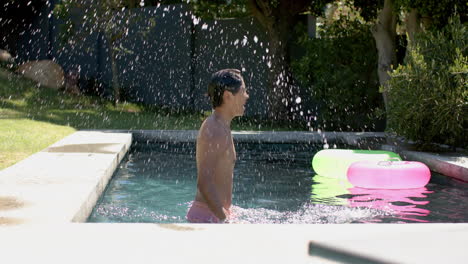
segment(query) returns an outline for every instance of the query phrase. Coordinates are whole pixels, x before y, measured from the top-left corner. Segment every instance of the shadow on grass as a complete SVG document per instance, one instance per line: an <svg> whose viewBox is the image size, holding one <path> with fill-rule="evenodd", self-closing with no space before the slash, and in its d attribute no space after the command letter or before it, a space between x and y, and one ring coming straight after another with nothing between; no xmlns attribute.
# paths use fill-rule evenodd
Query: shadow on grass
<svg viewBox="0 0 468 264"><path fill-rule="evenodd" d="M19 119L23 118L47 122L59 125L69 126L79 129L198 129L202 119L201 113L186 113L180 114L174 113L170 113L166 110L159 110L153 107L149 110L147 106L130 103L122 103L115 106L109 101L98 97L81 95L77 96L46 88L39 88L33 83L16 76L7 80L0 78L0 110L2 109L0 118L5 119Z"/></svg>

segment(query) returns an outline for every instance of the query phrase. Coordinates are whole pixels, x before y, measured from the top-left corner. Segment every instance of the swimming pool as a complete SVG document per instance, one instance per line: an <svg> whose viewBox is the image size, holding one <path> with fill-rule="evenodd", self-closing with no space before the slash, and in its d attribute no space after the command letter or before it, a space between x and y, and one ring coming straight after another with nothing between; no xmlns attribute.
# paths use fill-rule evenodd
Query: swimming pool
<svg viewBox="0 0 468 264"><path fill-rule="evenodd" d="M234 173L233 203L236 207L237 223L302 223L306 224L327 223L403 223L468 222L468 204L460 202L468 200L468 184L449 179L433 173L431 182L424 188L404 190L374 190L355 188L347 182L315 175L311 168L310 161L313 156L322 146L306 144L277 144L237 143L238 159ZM121 164L89 217L88 222L118 222L185 223L185 215L195 195L196 183L195 143L158 143L146 144L136 143L127 157Z"/></svg>

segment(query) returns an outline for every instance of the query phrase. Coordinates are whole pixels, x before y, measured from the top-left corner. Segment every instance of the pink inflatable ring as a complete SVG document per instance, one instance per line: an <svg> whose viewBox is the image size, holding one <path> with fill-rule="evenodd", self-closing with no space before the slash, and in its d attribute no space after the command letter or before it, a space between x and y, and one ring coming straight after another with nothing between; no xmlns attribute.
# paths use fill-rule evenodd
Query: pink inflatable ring
<svg viewBox="0 0 468 264"><path fill-rule="evenodd" d="M429 168L424 163L413 161L361 161L352 163L347 172L347 177L350 183L357 187L372 189L403 189L420 188L425 186L429 182L431 175Z"/></svg>

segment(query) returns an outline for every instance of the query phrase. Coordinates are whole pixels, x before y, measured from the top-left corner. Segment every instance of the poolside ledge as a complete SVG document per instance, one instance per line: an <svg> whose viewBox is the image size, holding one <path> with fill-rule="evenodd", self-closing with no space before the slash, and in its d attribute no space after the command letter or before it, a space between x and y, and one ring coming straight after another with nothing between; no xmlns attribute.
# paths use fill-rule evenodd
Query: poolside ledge
<svg viewBox="0 0 468 264"><path fill-rule="evenodd" d="M84 222L91 212L97 200L106 187L107 183L112 176L116 168L131 146L132 134L118 133L90 132L81 131L76 132L45 149L10 167L0 171L0 225L10 225L32 223L53 223Z"/></svg>
<svg viewBox="0 0 468 264"><path fill-rule="evenodd" d="M317 132L295 131L233 131L232 133L236 142L269 143L289 143L312 144L320 144L324 147L332 148L345 145L358 149L381 149L396 152L406 160L418 161L425 164L434 172L440 173L445 176L468 182L468 158L465 154L448 152L438 153L411 151L408 147L407 143L399 142L395 142L394 136L391 136L384 132ZM195 142L198 132L195 130L106 130L107 132L120 133L132 133L135 141L142 142ZM392 144L388 144L389 138Z"/></svg>

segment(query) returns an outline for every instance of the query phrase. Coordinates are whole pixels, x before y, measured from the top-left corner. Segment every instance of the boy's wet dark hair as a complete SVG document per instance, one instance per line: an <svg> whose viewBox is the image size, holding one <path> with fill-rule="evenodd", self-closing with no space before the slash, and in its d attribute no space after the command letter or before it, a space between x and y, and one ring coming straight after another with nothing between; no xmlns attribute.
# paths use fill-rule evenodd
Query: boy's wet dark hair
<svg viewBox="0 0 468 264"><path fill-rule="evenodd" d="M213 74L210 82L208 86L208 95L210 98L211 103L214 109L215 108L222 105L223 101L223 97L224 91L228 91L234 94L238 93L244 82L240 71L236 69L223 69Z"/></svg>

